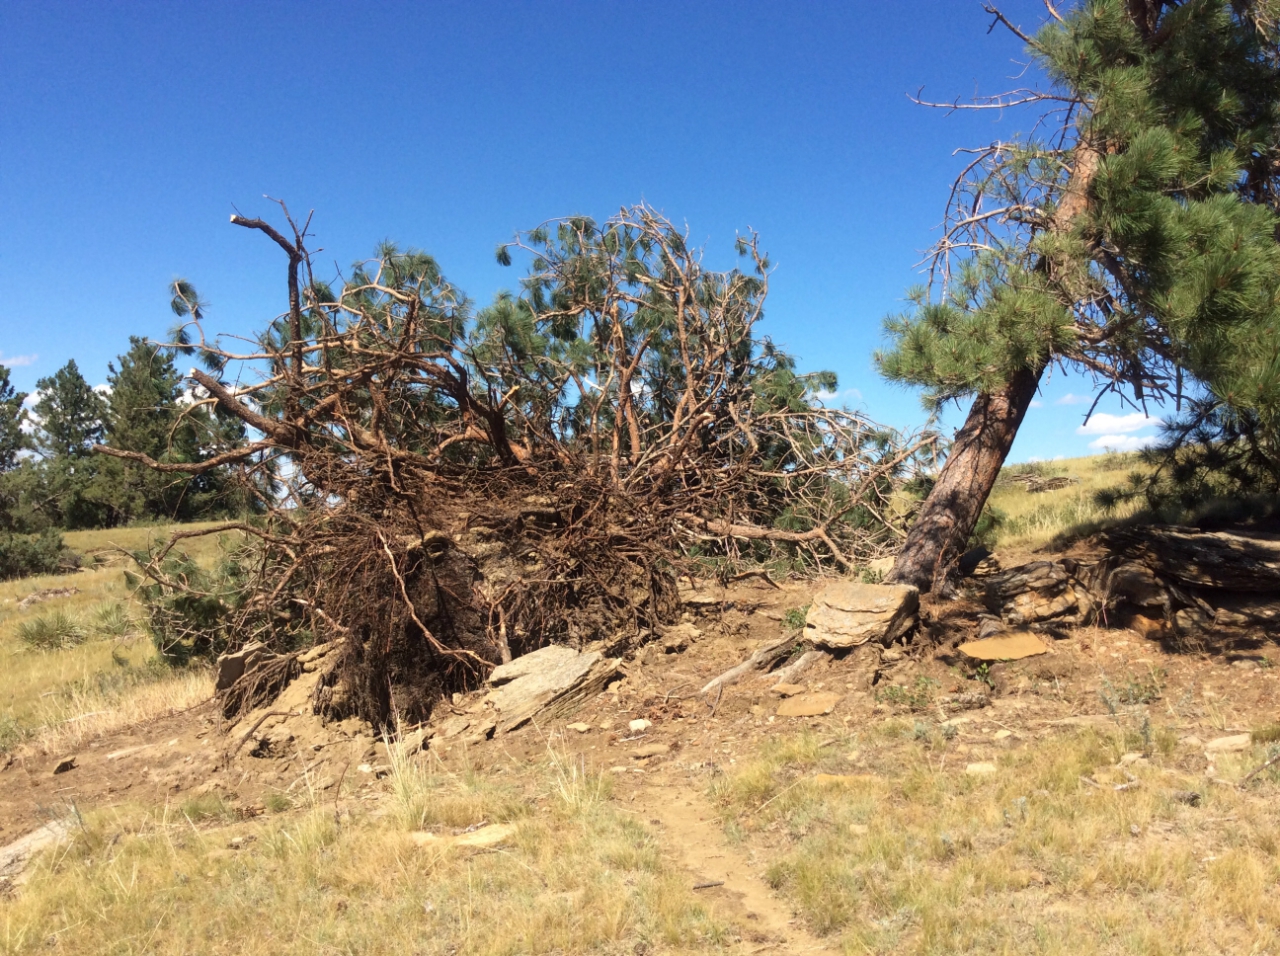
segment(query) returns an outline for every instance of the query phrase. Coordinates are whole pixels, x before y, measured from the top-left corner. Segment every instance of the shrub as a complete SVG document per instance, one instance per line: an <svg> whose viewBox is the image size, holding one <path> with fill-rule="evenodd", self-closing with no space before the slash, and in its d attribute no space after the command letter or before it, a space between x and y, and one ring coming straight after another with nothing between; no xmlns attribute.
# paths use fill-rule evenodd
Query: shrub
<svg viewBox="0 0 1280 956"><path fill-rule="evenodd" d="M60 534L51 529L38 535L0 534L0 580L5 580L35 575L56 573L72 568L78 563L65 548Z"/></svg>

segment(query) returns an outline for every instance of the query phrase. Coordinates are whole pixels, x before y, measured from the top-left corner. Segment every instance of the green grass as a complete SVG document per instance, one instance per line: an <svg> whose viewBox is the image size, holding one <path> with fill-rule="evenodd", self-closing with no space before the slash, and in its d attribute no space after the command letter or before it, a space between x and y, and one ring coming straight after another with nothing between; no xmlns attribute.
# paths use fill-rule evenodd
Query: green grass
<svg viewBox="0 0 1280 956"><path fill-rule="evenodd" d="M1097 491L1123 485L1128 475L1143 468L1137 455L1111 452L1100 455L1056 461L1006 465L989 501L989 506L999 513L1000 520L995 530L997 548L1036 548L1070 535L1085 534L1130 517L1140 509L1137 503L1127 504L1107 514L1093 499ZM1029 492L1023 485L1010 480L1014 474L1031 473L1044 477L1065 477L1077 479L1075 483L1060 489L1036 493Z"/></svg>

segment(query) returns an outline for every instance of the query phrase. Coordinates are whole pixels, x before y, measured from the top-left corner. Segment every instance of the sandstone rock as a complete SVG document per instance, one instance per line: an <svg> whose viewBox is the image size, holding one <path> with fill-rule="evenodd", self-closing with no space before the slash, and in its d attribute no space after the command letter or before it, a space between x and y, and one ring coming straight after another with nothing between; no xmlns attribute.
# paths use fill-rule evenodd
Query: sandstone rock
<svg viewBox="0 0 1280 956"><path fill-rule="evenodd" d="M1152 618L1142 614L1132 614L1127 623L1128 628L1146 639L1160 639L1167 635L1168 627L1165 620Z"/></svg>
<svg viewBox="0 0 1280 956"><path fill-rule="evenodd" d="M888 643L905 633L914 625L919 602L918 592L914 587L899 585L872 585L843 580L828 585L815 596L806 620L805 637L813 644L830 648L845 648L857 646L873 640Z"/></svg>
<svg viewBox="0 0 1280 956"><path fill-rule="evenodd" d="M1074 563L1040 561L1030 563L990 577L985 585L985 599L987 606L1009 624L1020 625L1052 620L1063 620L1083 624L1095 611L1095 603L1088 589L1073 576Z"/></svg>
<svg viewBox="0 0 1280 956"><path fill-rule="evenodd" d="M664 652L669 654L682 652L692 643L702 636L702 632L695 625L686 622L668 628L663 631L661 637L661 645Z"/></svg>
<svg viewBox="0 0 1280 956"><path fill-rule="evenodd" d="M1252 744L1251 734L1245 733L1217 738L1208 742L1205 746L1206 753L1222 753L1239 752L1249 749Z"/></svg>
<svg viewBox="0 0 1280 956"><path fill-rule="evenodd" d="M566 729L574 731L581 734L588 733L592 729L590 725L582 722L577 722L575 723L568 724Z"/></svg>
<svg viewBox="0 0 1280 956"><path fill-rule="evenodd" d="M867 568L871 573L881 579L888 575L892 568L897 558L891 556L872 560L868 563Z"/></svg>
<svg viewBox="0 0 1280 956"><path fill-rule="evenodd" d="M495 668L489 682L494 688L484 701L498 712L497 729L502 732L514 730L535 717L552 720L567 716L600 691L617 672L619 661L594 651L584 653L559 645L550 645Z"/></svg>
<svg viewBox="0 0 1280 956"><path fill-rule="evenodd" d="M1148 567L1136 562L1127 562L1117 567L1107 576L1104 586L1107 593L1113 598L1124 602L1150 617L1163 618L1168 614L1170 607L1170 597L1164 585Z"/></svg>
<svg viewBox="0 0 1280 956"><path fill-rule="evenodd" d="M1217 626L1227 626L1238 627L1247 626L1250 622L1250 618L1244 615L1222 608L1217 608L1213 618L1213 623Z"/></svg>
<svg viewBox="0 0 1280 956"><path fill-rule="evenodd" d="M226 690L248 671L277 656L260 642L251 642L236 652L221 655L216 661L217 675L215 687L216 691Z"/></svg>
<svg viewBox="0 0 1280 956"><path fill-rule="evenodd" d="M1008 631L1007 626L999 618L983 616L980 620L978 639L982 639L994 636Z"/></svg>
<svg viewBox="0 0 1280 956"><path fill-rule="evenodd" d="M772 687L771 691L782 697L791 697L803 693L806 689L804 685L787 683L779 683Z"/></svg>
<svg viewBox="0 0 1280 956"><path fill-rule="evenodd" d="M17 609L25 609L36 604L54 599L73 596L80 593L80 589L73 587L65 587L36 590L17 603Z"/></svg>
<svg viewBox="0 0 1280 956"><path fill-rule="evenodd" d="M962 654L972 659L989 662L1018 660L1047 653L1048 648L1038 636L1028 631L1019 631L998 636L985 638L960 645L957 650Z"/></svg>
<svg viewBox="0 0 1280 956"><path fill-rule="evenodd" d="M458 835L444 835L419 832L411 833L410 837L418 846L444 849L456 847L471 848L488 848L508 842L515 836L518 828L516 824L492 824Z"/></svg>
<svg viewBox="0 0 1280 956"><path fill-rule="evenodd" d="M638 759L643 759L667 754L671 751L669 745L661 743L652 743L635 749L632 753L633 758Z"/></svg>
<svg viewBox="0 0 1280 956"><path fill-rule="evenodd" d="M840 699L839 693L823 692L795 696L783 701L776 712L777 716L790 717L804 717L825 715L831 712Z"/></svg>

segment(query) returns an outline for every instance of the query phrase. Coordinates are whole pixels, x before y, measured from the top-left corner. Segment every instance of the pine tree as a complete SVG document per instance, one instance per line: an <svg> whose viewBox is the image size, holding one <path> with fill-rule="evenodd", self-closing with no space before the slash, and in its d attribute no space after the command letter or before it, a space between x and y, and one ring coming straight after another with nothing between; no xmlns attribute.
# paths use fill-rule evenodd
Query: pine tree
<svg viewBox="0 0 1280 956"><path fill-rule="evenodd" d="M101 440L105 429L106 401L87 383L73 358L53 376L40 379L36 384L40 398L33 409L39 423L35 443L40 454L47 459L77 459L87 457L92 444Z"/></svg>
<svg viewBox="0 0 1280 956"><path fill-rule="evenodd" d="M974 528L1045 370L1055 364L1082 370L1135 403L1181 397L1187 372L1211 383L1227 375L1240 354L1273 342L1280 312L1280 252L1277 236L1275 159L1280 153L1280 86L1275 25L1264 0L1086 0L1027 38L992 7L986 8L1025 40L1029 52L1051 82L1050 89L1017 99L1051 107L1031 136L981 149L956 185L928 288L914 293L915 310L886 322L894 346L877 359L888 379L925 388L927 404L974 397L970 412L888 578L927 589L940 585ZM984 106L1007 106L1013 101L999 97Z"/></svg>
<svg viewBox="0 0 1280 956"><path fill-rule="evenodd" d="M22 430L22 426L25 416L23 405L27 397L26 393L16 392L10 381L10 369L0 364L0 474L10 471L16 466L19 452L26 446L26 440Z"/></svg>

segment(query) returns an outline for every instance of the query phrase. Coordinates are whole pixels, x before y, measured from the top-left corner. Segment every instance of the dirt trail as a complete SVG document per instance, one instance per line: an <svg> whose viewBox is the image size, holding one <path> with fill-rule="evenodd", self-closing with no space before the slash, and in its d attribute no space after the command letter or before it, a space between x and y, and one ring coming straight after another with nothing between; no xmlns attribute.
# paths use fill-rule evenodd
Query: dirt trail
<svg viewBox="0 0 1280 956"><path fill-rule="evenodd" d="M652 777L637 791L633 806L642 813L645 822L657 830L661 845L691 876L693 884L723 883L697 891L721 905L738 924L751 953L812 953L833 951L824 941L811 935L775 893L763 881L764 862L729 843L714 811L703 794L678 773Z"/></svg>

